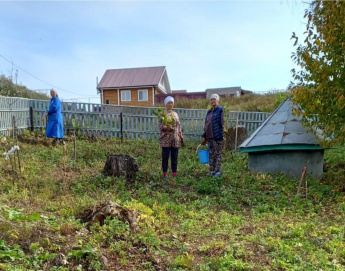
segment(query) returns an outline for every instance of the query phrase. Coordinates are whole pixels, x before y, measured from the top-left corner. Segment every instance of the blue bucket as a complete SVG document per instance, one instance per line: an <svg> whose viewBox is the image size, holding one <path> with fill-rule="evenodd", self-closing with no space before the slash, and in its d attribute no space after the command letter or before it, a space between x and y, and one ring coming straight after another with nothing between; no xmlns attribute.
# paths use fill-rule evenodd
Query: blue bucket
<svg viewBox="0 0 345 271"><path fill-rule="evenodd" d="M197 153L201 164L208 164L209 162L209 151L208 149L202 150L198 150L197 148ZM200 144L198 147L199 149Z"/></svg>

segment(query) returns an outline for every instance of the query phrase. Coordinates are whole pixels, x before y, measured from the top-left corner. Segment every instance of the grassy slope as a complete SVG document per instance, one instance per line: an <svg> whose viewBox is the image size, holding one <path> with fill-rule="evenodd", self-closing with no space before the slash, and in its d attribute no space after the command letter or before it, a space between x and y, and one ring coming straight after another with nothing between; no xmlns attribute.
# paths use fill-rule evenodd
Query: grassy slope
<svg viewBox="0 0 345 271"><path fill-rule="evenodd" d="M79 140L77 144L77 160L73 161L73 143L68 143L65 163L62 146L55 148L21 143L21 163L24 170L20 178L13 176L10 161L0 159L0 269L7 270L102 270L102 255L108 259L108 270L345 270L344 219L344 196L340 184L344 179L344 170L340 165L345 162L344 148L326 151L326 178L320 182L309 180L309 195L307 200L296 197L297 183L280 175L252 174L247 171L247 157L243 155L232 156L228 153L224 154L223 179L206 178L207 166L199 164L195 153L196 143L191 143L179 153L179 177L164 184L160 180L160 150L157 142L139 141L126 141L122 144L119 140L91 142ZM89 233L84 233L85 225L75 219L82 211L106 200L112 200L139 212L138 233L131 234L127 225L115 219L107 222L103 227L92 226ZM136 184L127 186L122 178L104 177L101 172L108 154L128 154L137 158L140 168ZM64 267L55 265L59 252L67 256L68 264ZM0 148L5 151L5 143Z"/></svg>
<svg viewBox="0 0 345 271"><path fill-rule="evenodd" d="M25 86L18 84L13 83L13 80L9 77L0 74L0 96L19 97L28 98L32 99L47 100L51 98L43 93L39 93L35 91L29 89Z"/></svg>
<svg viewBox="0 0 345 271"><path fill-rule="evenodd" d="M225 98L221 97L220 101L220 105L227 110L232 111L242 111L265 112L272 112L287 95L287 93L276 93L274 94L268 94L264 95L252 94L244 95L238 98ZM197 109L202 108L206 109L210 106L209 101L204 99L194 100L183 100L176 99L175 108L188 108Z"/></svg>

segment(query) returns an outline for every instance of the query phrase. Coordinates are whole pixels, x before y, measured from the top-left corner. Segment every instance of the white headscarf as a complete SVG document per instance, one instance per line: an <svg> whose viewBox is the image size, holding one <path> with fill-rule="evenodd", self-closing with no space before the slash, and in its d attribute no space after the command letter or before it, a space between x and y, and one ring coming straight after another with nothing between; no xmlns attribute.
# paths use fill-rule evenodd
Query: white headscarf
<svg viewBox="0 0 345 271"><path fill-rule="evenodd" d="M210 96L210 100L212 99L216 99L219 103L219 95L217 94L213 94Z"/></svg>
<svg viewBox="0 0 345 271"><path fill-rule="evenodd" d="M164 101L165 106L168 102L172 101L174 104L174 98L171 96L167 96Z"/></svg>

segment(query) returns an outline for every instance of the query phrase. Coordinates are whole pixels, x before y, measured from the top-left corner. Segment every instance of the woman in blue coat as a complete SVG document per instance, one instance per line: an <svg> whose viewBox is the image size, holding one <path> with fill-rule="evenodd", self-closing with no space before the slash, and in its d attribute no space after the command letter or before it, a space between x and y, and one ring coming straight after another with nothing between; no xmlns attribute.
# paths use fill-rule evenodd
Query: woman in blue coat
<svg viewBox="0 0 345 271"><path fill-rule="evenodd" d="M48 119L46 130L46 137L50 138L54 138L52 145L56 146L57 145L57 141L60 140L61 144L64 144L63 138L64 138L63 116L61 112L61 103L58 97L58 95L56 91L52 89L50 92L51 98L52 96L51 101L49 107L49 108L46 112L46 116Z"/></svg>

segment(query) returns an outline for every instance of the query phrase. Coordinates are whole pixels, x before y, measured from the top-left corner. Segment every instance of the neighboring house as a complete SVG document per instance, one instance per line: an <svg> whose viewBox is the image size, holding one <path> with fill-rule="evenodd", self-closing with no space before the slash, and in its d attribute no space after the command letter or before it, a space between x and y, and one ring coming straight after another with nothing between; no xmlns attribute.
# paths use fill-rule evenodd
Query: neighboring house
<svg viewBox="0 0 345 271"><path fill-rule="evenodd" d="M239 86L240 87L236 87L218 88L214 88L206 89L206 99L209 99L212 94L217 94L222 97L239 97L246 94L251 94L254 92L250 91L244 90Z"/></svg>
<svg viewBox="0 0 345 271"><path fill-rule="evenodd" d="M165 65L158 67L129 68L125 69L113 69L107 70L100 81L97 86L97 92L101 94L101 104L125 105L134 106L155 106L155 98L156 94L170 94L171 92L169 81Z"/></svg>
<svg viewBox="0 0 345 271"><path fill-rule="evenodd" d="M250 91L244 90L240 87L229 87L225 88L217 88L207 89L203 92L189 92L188 94L186 90L178 90L174 91L170 94L169 95L174 97L176 101L177 100L182 100L205 99L209 99L211 95L215 93L219 95L221 97L239 97L246 94L251 94L254 92ZM159 94L157 95L156 96L156 103L161 104L164 102L165 97L169 96L166 94Z"/></svg>

